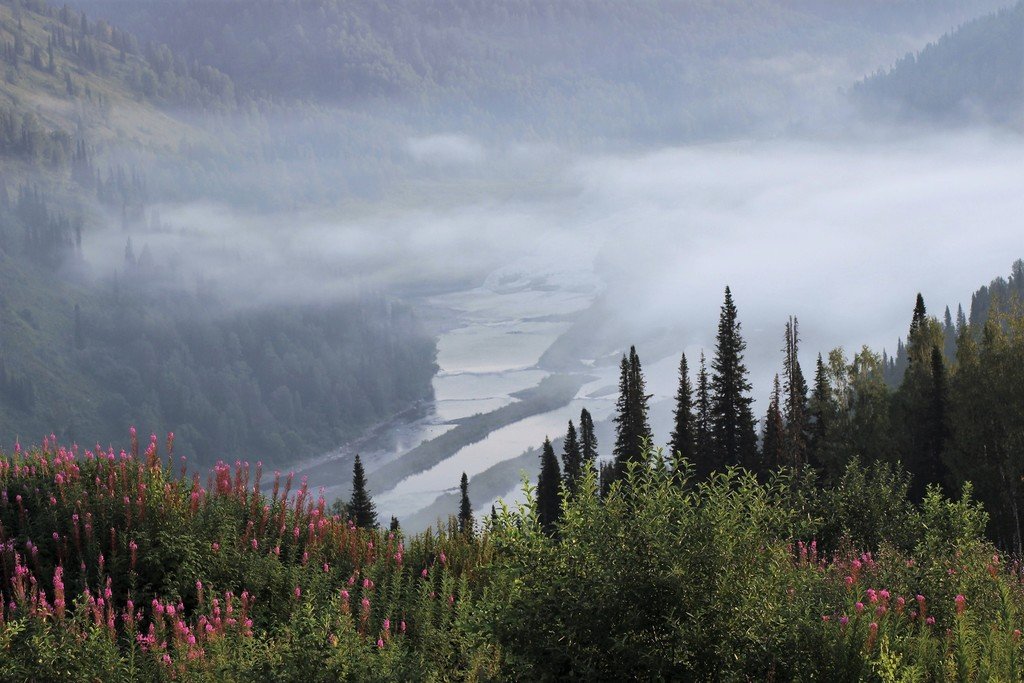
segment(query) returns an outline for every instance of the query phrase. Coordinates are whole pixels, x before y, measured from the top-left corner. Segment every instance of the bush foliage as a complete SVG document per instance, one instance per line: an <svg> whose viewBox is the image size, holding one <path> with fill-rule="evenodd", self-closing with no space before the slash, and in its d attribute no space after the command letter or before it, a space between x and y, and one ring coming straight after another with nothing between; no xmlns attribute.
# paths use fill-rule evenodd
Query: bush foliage
<svg viewBox="0 0 1024 683"><path fill-rule="evenodd" d="M906 478L891 469L852 463L834 490L784 472L765 483L739 468L703 480L665 471L657 457L633 465L602 499L591 472L563 502L562 516L552 534L542 529L531 490L524 505L503 510L481 527L460 532L454 522L420 535L362 529L336 515L303 483L277 473L264 484L260 466L219 464L205 481L171 469L172 438L165 463L154 436L143 454L134 439L128 452L64 448L47 439L42 447L0 457L1 679L6 680L625 680L1018 680L1022 674L1020 641L1024 595L1019 562L1003 556L983 537L987 518L967 487L955 501L932 489L919 507L905 502Z"/></svg>

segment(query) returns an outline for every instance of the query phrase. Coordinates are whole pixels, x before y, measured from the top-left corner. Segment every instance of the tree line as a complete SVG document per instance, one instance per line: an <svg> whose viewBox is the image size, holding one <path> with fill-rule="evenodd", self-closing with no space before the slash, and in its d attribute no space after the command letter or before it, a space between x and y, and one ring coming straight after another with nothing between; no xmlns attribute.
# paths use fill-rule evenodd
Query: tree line
<svg viewBox="0 0 1024 683"><path fill-rule="evenodd" d="M682 480L690 469L698 482L730 468L742 467L765 479L782 468L815 479L824 487L837 486L851 462L886 464L909 475L908 499L920 503L931 487L953 496L969 483L990 514L989 533L999 545L1021 552L1024 463L1024 313L1019 294L1024 292L1024 262L1016 262L1010 280L998 279L976 294L970 322L959 314L953 346L948 345L949 310L942 321L928 313L923 296L917 295L903 352L906 368L894 387L886 379L893 372L882 356L865 346L851 358L840 348L816 356L812 381L808 385L800 360L799 320L793 316L784 324L781 371L773 380L766 413L761 421L754 417L752 387L744 358L746 346L731 290L726 287L711 363L701 354L694 379L685 353L680 359L671 441L657 449L648 419L649 403L641 362L634 347L621 357L618 401L614 412L615 441L610 458L599 458L588 411L580 415L584 445L570 421L560 465L549 440L544 441L537 487L537 514L544 528L555 530L562 508L561 497L572 495L582 468L594 470L600 491L605 494L633 468L658 468L677 473ZM978 306L987 308L982 319Z"/></svg>

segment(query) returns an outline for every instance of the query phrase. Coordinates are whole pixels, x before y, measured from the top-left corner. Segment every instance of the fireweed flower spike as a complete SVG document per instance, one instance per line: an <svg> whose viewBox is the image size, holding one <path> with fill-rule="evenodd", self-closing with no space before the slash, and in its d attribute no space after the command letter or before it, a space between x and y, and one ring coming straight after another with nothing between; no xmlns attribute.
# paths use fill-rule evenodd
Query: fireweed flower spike
<svg viewBox="0 0 1024 683"><path fill-rule="evenodd" d="M958 594L954 599L956 611L958 615L963 613L966 608L966 599L964 595Z"/></svg>

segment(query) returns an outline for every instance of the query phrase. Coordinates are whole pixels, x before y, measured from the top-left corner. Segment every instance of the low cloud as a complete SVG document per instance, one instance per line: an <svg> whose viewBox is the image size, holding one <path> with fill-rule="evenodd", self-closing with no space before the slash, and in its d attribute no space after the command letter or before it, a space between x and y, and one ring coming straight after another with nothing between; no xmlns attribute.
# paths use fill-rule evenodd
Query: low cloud
<svg viewBox="0 0 1024 683"><path fill-rule="evenodd" d="M852 351L863 343L891 349L908 326L915 293L921 290L933 314L962 301L1024 254L1024 192L1024 143L1018 138L978 133L895 141L753 143L672 148L647 154L571 157L548 150L487 150L455 135L422 139L419 152L426 156L471 159L480 164L472 182L464 175L396 205L379 203L342 212L250 214L221 205L163 206L161 229L132 234L137 253L145 244L188 277L212 279L228 299L247 305L330 299L369 288L409 295L429 288L482 281L497 268L538 276L561 272L560 283L596 276L604 283L622 338L640 341L658 334L675 334L680 348L711 347L723 286L732 286L750 344L749 357L758 391L764 394L779 363L783 323L790 313L801 318L805 354L841 345ZM91 241L95 255L122 253L125 236L119 229ZM544 158L544 182L523 184L524 158ZM520 159L513 172L500 159Z"/></svg>
<svg viewBox="0 0 1024 683"><path fill-rule="evenodd" d="M437 166L468 166L480 164L485 161L486 157L484 147L470 137L462 135L447 134L410 138L408 142L408 150L412 157L419 163Z"/></svg>

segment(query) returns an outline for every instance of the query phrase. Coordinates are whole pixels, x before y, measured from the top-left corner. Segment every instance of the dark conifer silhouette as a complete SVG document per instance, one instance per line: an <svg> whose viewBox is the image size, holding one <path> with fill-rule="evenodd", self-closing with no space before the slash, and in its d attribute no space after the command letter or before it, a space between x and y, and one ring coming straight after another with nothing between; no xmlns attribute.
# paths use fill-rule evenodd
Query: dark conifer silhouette
<svg viewBox="0 0 1024 683"><path fill-rule="evenodd" d="M832 397L822 356L819 352L816 362L814 386L808 408L809 418L808 465L820 471L823 466L822 452L825 447L828 431L830 427L829 421L832 414Z"/></svg>
<svg viewBox="0 0 1024 683"><path fill-rule="evenodd" d="M559 519L561 510L560 496L561 476L558 463L550 439L545 438L540 455L541 464L537 487L537 516L542 527L547 533L552 533Z"/></svg>
<svg viewBox="0 0 1024 683"><path fill-rule="evenodd" d="M695 456L696 440L695 419L693 411L693 394L686 356L682 353L679 369L679 384L675 398L674 421L674 428L671 434L671 440L669 444L669 456L673 464L673 470L677 469L678 461L684 459L693 462Z"/></svg>
<svg viewBox="0 0 1024 683"><path fill-rule="evenodd" d="M359 528L372 528L377 526L377 522L375 506L368 492L364 469L358 454L356 454L353 468L352 493L348 506L349 517Z"/></svg>
<svg viewBox="0 0 1024 683"><path fill-rule="evenodd" d="M751 387L743 357L746 345L742 337L736 309L730 289L726 286L716 340L716 354L712 364L711 391L711 422L717 461L724 466L741 465L755 467L757 448L754 419L752 413L752 399L749 394Z"/></svg>
<svg viewBox="0 0 1024 683"><path fill-rule="evenodd" d="M646 389L639 357L634 347L631 347L628 357L624 355L620 364L620 392L616 406L616 441L613 453L615 458L616 477L624 477L629 462L643 462L645 455L645 448L651 443L652 435L648 420L648 404L650 396L646 394Z"/></svg>
<svg viewBox="0 0 1024 683"><path fill-rule="evenodd" d="M778 374L774 379L773 388L765 420L762 445L762 462L765 470L774 470L786 464L787 455L784 448L786 436L785 427L780 406L782 391Z"/></svg>
<svg viewBox="0 0 1024 683"><path fill-rule="evenodd" d="M562 473L567 492L575 492L583 472L583 464L581 448L575 427L570 419L563 444L562 465Z"/></svg>
<svg viewBox="0 0 1024 683"><path fill-rule="evenodd" d="M718 467L714 445L711 417L711 408L710 385L705 355L701 352L699 365L696 398L695 431L695 450L694 461L697 480L704 479Z"/></svg>
<svg viewBox="0 0 1024 683"><path fill-rule="evenodd" d="M460 533L471 533L473 529L473 513L471 504L468 493L468 476L463 471L460 482L460 503L458 519Z"/></svg>
<svg viewBox="0 0 1024 683"><path fill-rule="evenodd" d="M798 358L799 342L799 333L798 320L791 316L786 325L785 335L784 392L784 403L781 407L785 430L782 451L784 458L784 464L797 468L802 467L807 459L807 444L809 437L807 387Z"/></svg>
<svg viewBox="0 0 1024 683"><path fill-rule="evenodd" d="M598 456L598 441L595 432L593 420L588 410L585 408L581 410L580 419L580 427L579 436L582 464L584 471L587 469L593 470Z"/></svg>

